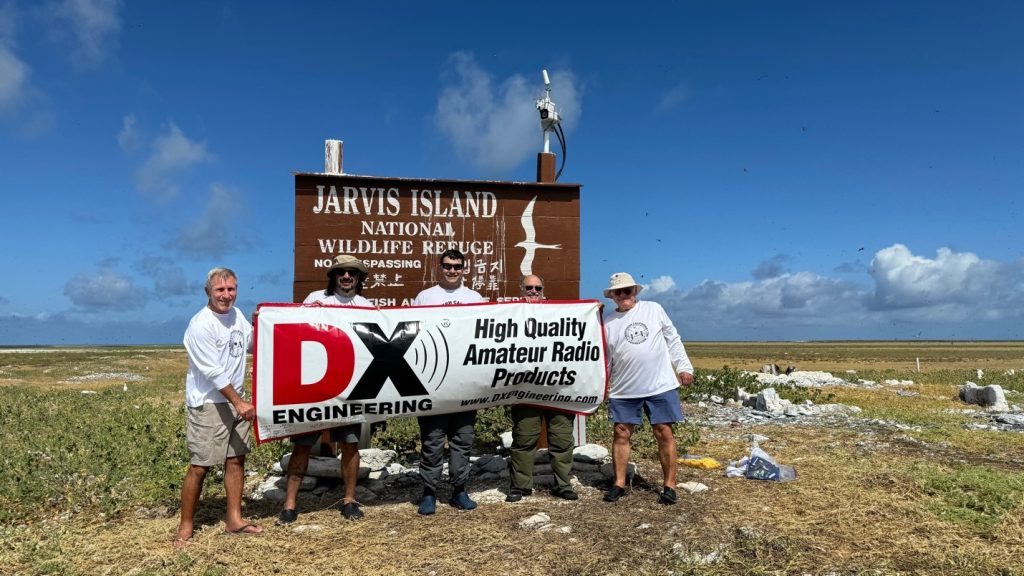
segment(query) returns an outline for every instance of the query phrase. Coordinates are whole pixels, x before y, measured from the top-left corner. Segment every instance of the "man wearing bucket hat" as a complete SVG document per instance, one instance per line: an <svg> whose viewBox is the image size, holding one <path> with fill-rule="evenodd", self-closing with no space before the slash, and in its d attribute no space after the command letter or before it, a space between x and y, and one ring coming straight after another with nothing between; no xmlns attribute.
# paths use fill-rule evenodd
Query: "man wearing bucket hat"
<svg viewBox="0 0 1024 576"><path fill-rule="evenodd" d="M693 383L693 368L680 338L672 322L658 302L638 301L637 295L643 290L628 273L620 272L612 275L604 296L613 300L616 308L607 314L604 322L610 371L609 416L614 425L613 455L614 483L604 496L604 501L615 502L625 494L626 474L631 448L631 437L636 426L643 424L643 413L647 416L658 444L659 458L664 475L663 489L658 500L664 504L676 504L676 446L672 426L683 419L677 388L681 385L688 386Z"/></svg>
<svg viewBox="0 0 1024 576"><path fill-rule="evenodd" d="M334 262L327 272L328 283L324 290L316 290L306 297L302 304L314 306L344 306L373 307L372 303L361 295L363 283L368 274L368 267L355 256L343 254L335 257ZM355 490L358 479L359 459L358 445L361 425L353 424L331 428L330 433L331 442L341 442L342 456L340 466L345 490L340 512L346 520L356 520L364 516L355 498ZM278 519L282 525L296 521L298 515L296 505L297 495L303 478L307 470L311 450L322 432L314 432L292 436L293 450L289 460L287 474L286 497Z"/></svg>

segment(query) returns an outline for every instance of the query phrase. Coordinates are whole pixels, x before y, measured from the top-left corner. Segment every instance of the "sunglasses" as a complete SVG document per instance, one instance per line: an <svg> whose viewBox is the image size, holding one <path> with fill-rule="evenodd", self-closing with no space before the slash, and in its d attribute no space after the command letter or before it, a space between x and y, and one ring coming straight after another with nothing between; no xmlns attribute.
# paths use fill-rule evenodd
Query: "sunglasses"
<svg viewBox="0 0 1024 576"><path fill-rule="evenodd" d="M542 292L544 288L542 287L544 286L536 286L526 285L528 286L524 286L524 291L529 291Z"/></svg>
<svg viewBox="0 0 1024 576"><path fill-rule="evenodd" d="M464 264L460 263L458 264L446 263L442 263L441 266L444 270L461 270L464 268Z"/></svg>
<svg viewBox="0 0 1024 576"><path fill-rule="evenodd" d="M353 269L343 268L345 269L337 269L336 274L339 278L347 274L350 278L358 278L361 273L359 270Z"/></svg>
<svg viewBox="0 0 1024 576"><path fill-rule="evenodd" d="M616 296L621 295L629 295L633 293L635 287L628 287L626 288L621 288L612 290L611 293Z"/></svg>

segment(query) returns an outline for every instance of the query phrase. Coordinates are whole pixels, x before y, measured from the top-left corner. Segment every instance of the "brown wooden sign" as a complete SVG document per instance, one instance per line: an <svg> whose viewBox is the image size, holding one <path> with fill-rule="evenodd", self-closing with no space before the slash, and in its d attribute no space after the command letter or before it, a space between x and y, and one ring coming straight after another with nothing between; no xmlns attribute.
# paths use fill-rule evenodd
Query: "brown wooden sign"
<svg viewBox="0 0 1024 576"><path fill-rule="evenodd" d="M468 258L464 283L492 301L518 300L520 277L532 273L543 276L548 299L579 299L580 240L580 184L566 184L410 179L300 173L295 175L295 264L294 299L301 302L309 292L326 287L326 272L337 254L351 254L363 260L371 269L362 294L379 306L408 306L419 291L438 283L440 254L451 247L461 250Z"/></svg>

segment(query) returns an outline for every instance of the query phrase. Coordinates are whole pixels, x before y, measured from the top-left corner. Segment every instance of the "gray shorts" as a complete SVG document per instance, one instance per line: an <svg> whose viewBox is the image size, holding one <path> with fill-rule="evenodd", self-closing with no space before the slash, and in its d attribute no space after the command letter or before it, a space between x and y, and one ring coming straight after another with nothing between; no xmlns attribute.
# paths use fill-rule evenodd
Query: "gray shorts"
<svg viewBox="0 0 1024 576"><path fill-rule="evenodd" d="M353 443L358 443L361 429L361 425L356 424L337 427L330 429L330 438L332 442ZM296 445L313 446L320 437L323 431L318 431L290 437L291 442Z"/></svg>
<svg viewBox="0 0 1024 576"><path fill-rule="evenodd" d="M224 463L228 458L243 456L250 452L249 439L251 423L238 417L231 403L206 403L199 407L188 407L187 430L187 446L191 456L191 464L206 467Z"/></svg>

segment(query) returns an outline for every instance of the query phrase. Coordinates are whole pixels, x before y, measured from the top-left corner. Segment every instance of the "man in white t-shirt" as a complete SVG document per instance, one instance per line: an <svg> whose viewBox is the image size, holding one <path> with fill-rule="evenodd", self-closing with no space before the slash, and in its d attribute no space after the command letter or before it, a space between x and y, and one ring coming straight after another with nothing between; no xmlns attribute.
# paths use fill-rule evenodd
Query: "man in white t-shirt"
<svg viewBox="0 0 1024 576"><path fill-rule="evenodd" d="M679 386L690 386L693 381L693 368L676 329L662 307L656 302L638 301L637 297L642 289L628 273L621 272L611 275L609 288L604 291L604 296L613 300L617 307L606 315L604 323L610 372L609 417L614 424L613 455L614 483L604 496L604 501L615 502L625 493L626 474L631 448L631 437L636 426L643 424L643 414L647 416L658 444L659 458L664 475L663 489L658 500L664 504L676 504L677 496L675 491L677 458L673 424L683 420L678 391Z"/></svg>
<svg viewBox="0 0 1024 576"><path fill-rule="evenodd" d="M420 475L423 481L423 495L419 504L418 513L422 515L433 515L436 510L436 490L441 479L445 439L447 436L450 451L449 462L449 477L453 488L449 504L457 509L472 510L477 506L464 489L470 474L470 451L475 439L475 410L457 413L423 416L418 418L421 436L422 456L420 464ZM459 250L451 249L441 255L441 279L438 285L421 291L412 302L416 306L466 304L486 301L479 293L463 285L463 277L465 270L465 257Z"/></svg>
<svg viewBox="0 0 1024 576"><path fill-rule="evenodd" d="M355 256L343 254L335 257L334 262L327 272L328 283L325 289L313 291L304 299L303 304L314 306L348 306L373 307L372 303L361 295L363 283L368 275L368 267ZM333 428L329 431L331 441L340 443L342 455L340 463L341 476L344 483L344 494L340 510L343 518L347 520L358 520L364 516L355 497L360 459L358 448L360 425L352 424ZM293 448L288 465L287 474L286 497L278 519L279 524L290 524L298 518L297 497L301 482L307 470L311 450L322 432L312 432L291 437Z"/></svg>
<svg viewBox="0 0 1024 576"><path fill-rule="evenodd" d="M188 412L186 438L191 462L182 484L180 520L174 546L181 548L193 537L194 520L205 478L211 466L223 463L226 507L225 532L237 534L258 534L263 531L260 527L243 519L241 512L245 457L250 450L249 436L255 413L255 407L244 398L243 384L246 370L246 354L252 347L252 328L246 316L234 305L237 294L237 276L228 268L215 268L209 272L204 289L208 297L208 304L191 319L183 340L189 362L186 379L185 400Z"/></svg>

